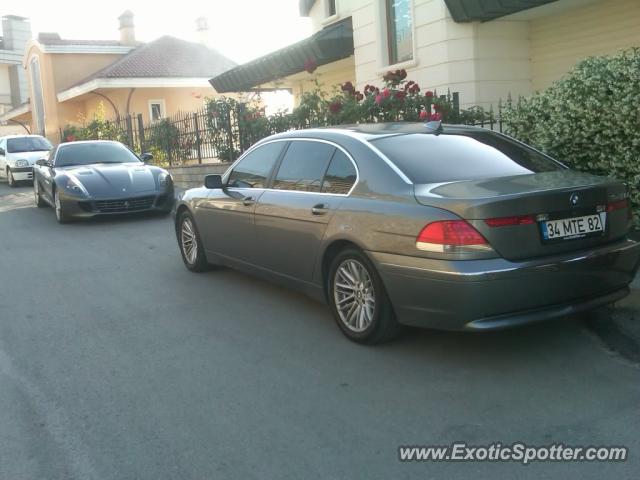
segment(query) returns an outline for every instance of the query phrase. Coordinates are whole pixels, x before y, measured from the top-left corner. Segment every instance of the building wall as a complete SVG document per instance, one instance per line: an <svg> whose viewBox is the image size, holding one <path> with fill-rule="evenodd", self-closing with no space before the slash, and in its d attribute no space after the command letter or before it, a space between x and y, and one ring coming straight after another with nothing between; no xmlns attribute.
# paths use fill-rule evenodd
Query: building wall
<svg viewBox="0 0 640 480"><path fill-rule="evenodd" d="M118 113L122 116L129 114L142 114L145 124L150 121L149 106L149 100L164 100L166 116L172 116L180 111L187 112L192 112L203 107L206 97L215 95L215 91L211 88L138 88L133 91L129 104L129 108L127 112L127 100L131 89L108 89L99 90L100 93L108 97L118 109ZM116 113L110 103L105 99L97 95L90 94L83 96L82 113L88 122L94 118L100 104L104 105L105 115L108 119L115 118ZM73 118L66 116L69 120Z"/></svg>
<svg viewBox="0 0 640 480"><path fill-rule="evenodd" d="M9 77L9 65L4 65L0 64L0 114L5 111L11 109L12 105L11 100L11 89Z"/></svg>
<svg viewBox="0 0 640 480"><path fill-rule="evenodd" d="M57 92L64 90L82 81L101 69L111 64L124 55L114 54L84 54L48 54L51 58L54 79Z"/></svg>
<svg viewBox="0 0 640 480"><path fill-rule="evenodd" d="M460 92L462 105L491 105L508 92L515 95L529 93L531 88L529 57L528 21L500 20L484 23L454 23L443 0L414 0L412 6L414 59L409 61L389 66L386 41L386 13L384 2L367 0L338 0L337 6L338 14L332 21L351 15L354 29L354 65L357 87L361 88L368 83L380 85L385 72L391 69L403 68L407 70L410 79L415 81L424 89L437 90L440 95L448 90ZM326 24L324 0L317 0L310 14L314 28L323 28Z"/></svg>
<svg viewBox="0 0 640 480"><path fill-rule="evenodd" d="M414 60L395 65L388 65L386 49L386 13L383 1L365 0L337 0L338 15L326 19L326 0L317 0L309 14L316 31L332 22L351 15L354 29L355 76L358 89L369 83L381 85L381 76L389 69L406 68L410 79L417 81L423 89L437 89L440 95L448 89L459 92L462 106L479 105L487 107L509 94L513 96L526 95L537 89L545 88L564 74L579 60L588 56L614 53L621 49L640 45L640 0L563 0L487 22L454 23L443 0L413 0Z"/></svg>
<svg viewBox="0 0 640 480"><path fill-rule="evenodd" d="M544 89L567 72L580 60L589 56L611 54L633 46L640 47L640 0L601 0L596 3L548 17L531 20L531 54L532 86L534 90Z"/></svg>

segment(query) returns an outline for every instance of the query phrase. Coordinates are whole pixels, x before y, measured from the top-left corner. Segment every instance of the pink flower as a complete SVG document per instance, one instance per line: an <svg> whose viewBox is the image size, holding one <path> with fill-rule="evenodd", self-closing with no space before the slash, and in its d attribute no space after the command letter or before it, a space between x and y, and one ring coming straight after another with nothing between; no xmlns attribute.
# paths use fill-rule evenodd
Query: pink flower
<svg viewBox="0 0 640 480"><path fill-rule="evenodd" d="M434 94L433 92L429 90L430 91L426 91L425 94L426 97L431 98L435 95Z"/></svg>
<svg viewBox="0 0 640 480"><path fill-rule="evenodd" d="M388 88L384 88L386 89L383 89L382 94L384 98L390 97L389 96L390 94L390 90Z"/></svg>
<svg viewBox="0 0 640 480"><path fill-rule="evenodd" d="M384 98L383 95L379 94L375 96L375 103L379 105L383 102Z"/></svg>
<svg viewBox="0 0 640 480"><path fill-rule="evenodd" d="M427 120L429 117L429 113L427 111L423 110L421 112L420 110L419 118L422 120Z"/></svg>

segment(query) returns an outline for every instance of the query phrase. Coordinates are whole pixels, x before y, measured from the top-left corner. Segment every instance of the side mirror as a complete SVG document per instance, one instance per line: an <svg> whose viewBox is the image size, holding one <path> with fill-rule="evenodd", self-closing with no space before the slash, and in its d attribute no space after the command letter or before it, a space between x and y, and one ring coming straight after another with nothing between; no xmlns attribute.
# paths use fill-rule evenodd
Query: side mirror
<svg viewBox="0 0 640 480"><path fill-rule="evenodd" d="M151 153L145 152L146 153L142 153L141 157L140 157L143 162L147 162L153 160L153 156Z"/></svg>
<svg viewBox="0 0 640 480"><path fill-rule="evenodd" d="M223 188L222 177L221 175L216 174L212 174L210 175L206 175L205 178L205 187L208 189L219 189Z"/></svg>
<svg viewBox="0 0 640 480"><path fill-rule="evenodd" d="M0 146L0 155L4 156L5 154L6 156L6 153L4 149L5 148L1 148Z"/></svg>
<svg viewBox="0 0 640 480"><path fill-rule="evenodd" d="M35 163L36 165L44 167L51 167L51 164L49 160L44 158L42 159L38 159Z"/></svg>

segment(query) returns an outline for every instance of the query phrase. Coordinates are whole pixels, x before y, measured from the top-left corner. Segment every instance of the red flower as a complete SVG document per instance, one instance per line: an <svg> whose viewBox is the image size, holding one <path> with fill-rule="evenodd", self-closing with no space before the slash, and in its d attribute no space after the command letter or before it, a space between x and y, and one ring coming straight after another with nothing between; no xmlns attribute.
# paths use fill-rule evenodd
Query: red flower
<svg viewBox="0 0 640 480"><path fill-rule="evenodd" d="M304 61L304 70L311 74L316 70L318 66L316 60L311 58L308 59Z"/></svg>
<svg viewBox="0 0 640 480"><path fill-rule="evenodd" d="M330 104L329 105L329 110L332 114L336 114L340 112L341 111L343 106L341 102L337 101L335 101Z"/></svg>
<svg viewBox="0 0 640 480"><path fill-rule="evenodd" d="M420 110L419 118L422 120L428 120L430 116L430 115L427 111L423 110L421 112Z"/></svg>
<svg viewBox="0 0 640 480"><path fill-rule="evenodd" d="M375 103L379 105L383 102L384 98L383 95L379 94L375 96Z"/></svg>
<svg viewBox="0 0 640 480"><path fill-rule="evenodd" d="M389 97L390 93L390 90L388 88L384 88L382 92L382 96L385 98Z"/></svg>
<svg viewBox="0 0 640 480"><path fill-rule="evenodd" d="M430 120L433 121L441 121L442 119L442 114L437 112L432 114Z"/></svg>
<svg viewBox="0 0 640 480"><path fill-rule="evenodd" d="M68 134L66 137L66 141L68 142L72 142L76 140L76 137L72 134Z"/></svg>
<svg viewBox="0 0 640 480"><path fill-rule="evenodd" d="M440 104L434 104L434 110L437 112L442 112L444 110L444 106Z"/></svg>
<svg viewBox="0 0 640 480"><path fill-rule="evenodd" d="M428 91L425 92L425 96L429 98L432 98L434 95L433 91L428 90Z"/></svg>
<svg viewBox="0 0 640 480"><path fill-rule="evenodd" d="M397 100L401 101L405 101L404 100L406 96L406 92L402 91L397 91L394 96Z"/></svg>

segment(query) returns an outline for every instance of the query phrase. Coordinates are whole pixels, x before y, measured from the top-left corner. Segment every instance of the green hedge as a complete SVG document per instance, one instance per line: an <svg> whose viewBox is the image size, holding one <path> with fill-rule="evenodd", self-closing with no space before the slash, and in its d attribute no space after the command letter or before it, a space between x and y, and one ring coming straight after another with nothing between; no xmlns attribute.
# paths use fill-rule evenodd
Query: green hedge
<svg viewBox="0 0 640 480"><path fill-rule="evenodd" d="M507 128L507 133L542 150L575 169L618 178L628 182L637 226L639 222L640 193L638 187L640 180L640 48L626 51L614 56L592 57L581 62L561 80L555 83L548 89L508 106L502 115Z"/></svg>

